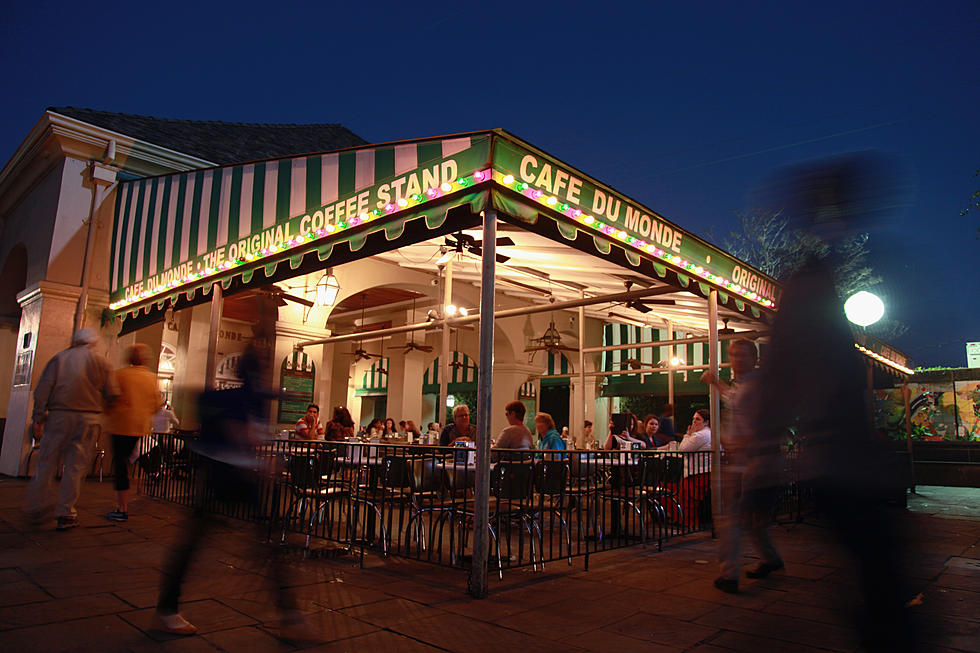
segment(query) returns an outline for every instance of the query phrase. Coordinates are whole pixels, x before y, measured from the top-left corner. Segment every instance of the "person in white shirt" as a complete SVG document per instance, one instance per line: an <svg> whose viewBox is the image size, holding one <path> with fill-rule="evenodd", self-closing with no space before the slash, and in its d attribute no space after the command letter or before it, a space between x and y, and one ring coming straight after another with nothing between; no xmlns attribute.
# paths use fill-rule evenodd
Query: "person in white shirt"
<svg viewBox="0 0 980 653"><path fill-rule="evenodd" d="M169 433L173 427L179 427L180 423L172 409L170 402L168 401L156 412L153 418L153 433Z"/></svg>
<svg viewBox="0 0 980 653"><path fill-rule="evenodd" d="M704 409L700 409L695 412L690 426L680 442L672 442L656 449L661 451L684 452L711 451L711 442L710 419L708 411ZM705 456L703 460L694 460L700 457L684 456L684 477L690 476L697 473L710 472L710 457Z"/></svg>

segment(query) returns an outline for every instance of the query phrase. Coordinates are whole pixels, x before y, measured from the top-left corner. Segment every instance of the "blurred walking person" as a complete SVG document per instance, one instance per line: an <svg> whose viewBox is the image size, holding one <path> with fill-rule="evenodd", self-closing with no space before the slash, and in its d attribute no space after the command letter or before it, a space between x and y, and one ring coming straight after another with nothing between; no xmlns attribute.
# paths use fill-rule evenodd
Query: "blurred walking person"
<svg viewBox="0 0 980 653"><path fill-rule="evenodd" d="M195 553L211 524L211 514L205 501L214 500L230 506L244 506L246 510L256 510L259 506L262 468L265 463L256 456L256 445L267 431L270 401L275 395L271 389L271 357L270 338L274 332L271 317L276 315L275 305L263 301L259 306L260 322L253 327L254 337L240 358L237 374L244 384L240 388L204 391L199 398L200 440L194 445L200 469L195 508L184 531L183 540L172 550L163 575L154 620L155 629L178 635L194 635L198 629L179 613L179 601L181 588ZM280 637L292 640L307 640L315 638L300 612L289 588L288 568L284 565L278 549L256 550L255 559L268 561L270 568L269 578L281 616ZM264 539L263 528L256 529L256 543ZM275 476L278 470L265 470Z"/></svg>
<svg viewBox="0 0 980 653"><path fill-rule="evenodd" d="M829 522L839 541L857 562L864 603L859 619L866 651L919 651L916 624L904 604L915 594L905 583L902 549L909 540L901 534L901 512L884 504L894 488L890 466L892 455L876 442L868 407L867 368L854 346L854 334L844 315L843 304L834 280L838 265L831 246L879 215L894 202L881 162L864 155L852 155L835 161L804 165L779 176L773 184L779 203L820 246L814 247L784 285L761 372L758 427L765 442L779 439L792 427L799 442L799 483L812 489L818 510Z"/></svg>
<svg viewBox="0 0 980 653"><path fill-rule="evenodd" d="M113 456L114 485L118 499L117 508L106 515L109 520L119 522L128 521L129 462L141 438L150 434L152 417L163 405L162 397L157 388L157 377L146 367L152 356L149 347L143 344L137 344L130 347L127 352L128 366L115 371L113 375L120 394L107 411L105 431L111 435Z"/></svg>
<svg viewBox="0 0 980 653"><path fill-rule="evenodd" d="M79 523L75 506L79 496L81 483L90 465L101 428L100 423L103 409L119 395L108 361L93 350L98 338L96 333L89 329L80 329L73 335L71 347L58 353L48 362L34 391L33 430L35 440L40 440L39 458L36 472L28 487L26 517L31 523L40 523L48 518L53 506L57 530L62 531L77 527ZM62 461L64 468L56 503L51 497L56 474Z"/></svg>
<svg viewBox="0 0 980 653"><path fill-rule="evenodd" d="M719 546L721 576L714 581L715 587L727 593L736 593L738 588L742 534L748 535L757 554L762 560L756 568L747 572L749 578L763 578L784 567L783 560L768 536L768 527L778 494L781 478L782 463L779 440L764 441L755 426L758 394L756 365L758 357L756 346L751 340L740 339L730 342L728 349L731 368L735 376L731 384L725 382L709 371L701 375L702 382L717 387L726 407L722 432L722 445L726 455L722 469L723 516Z"/></svg>

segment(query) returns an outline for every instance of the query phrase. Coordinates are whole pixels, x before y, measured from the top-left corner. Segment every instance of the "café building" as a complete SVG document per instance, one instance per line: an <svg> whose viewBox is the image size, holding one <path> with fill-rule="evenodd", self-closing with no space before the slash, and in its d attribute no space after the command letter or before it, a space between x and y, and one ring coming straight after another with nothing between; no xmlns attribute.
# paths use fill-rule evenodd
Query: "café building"
<svg viewBox="0 0 980 653"><path fill-rule="evenodd" d="M0 385L0 416L4 421L0 473L23 474L32 443L29 426L32 390L49 358L68 345L72 331L83 326L101 331L100 349L119 367L125 346L140 341L155 350L160 387L186 428L195 427L194 396L203 388L235 385L235 364L260 317L274 320L274 381L280 391L269 433L289 431L310 403L318 403L325 422L332 406L346 405L359 425L378 417L444 423L453 403L469 403L481 427L497 434L505 424L503 405L517 398L529 405L528 420L538 411L550 412L581 447L585 419L601 434L625 395L650 394L667 404L684 395L707 393L697 380L702 370L725 365L721 339L762 336L779 304L779 283L631 198L507 131L491 130L372 145L339 125L262 125L170 120L63 107L48 109L0 172L0 372L13 382ZM896 369L903 365L869 346L877 364Z"/></svg>

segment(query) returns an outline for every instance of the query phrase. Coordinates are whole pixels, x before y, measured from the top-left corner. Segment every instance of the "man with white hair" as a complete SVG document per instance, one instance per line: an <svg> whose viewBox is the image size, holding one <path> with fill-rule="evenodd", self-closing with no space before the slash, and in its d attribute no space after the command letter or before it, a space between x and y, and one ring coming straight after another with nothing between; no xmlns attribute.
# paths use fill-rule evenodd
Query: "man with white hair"
<svg viewBox="0 0 980 653"><path fill-rule="evenodd" d="M33 430L35 440L41 440L36 472L28 487L26 515L30 522L39 523L49 517L53 506L58 530L67 530L79 526L75 507L80 491L81 482L89 467L100 430L101 417L104 407L119 395L108 361L93 350L98 338L96 333L89 329L81 329L74 333L71 347L58 353L48 362L34 391ZM60 460L65 465L56 502L52 502L52 491Z"/></svg>

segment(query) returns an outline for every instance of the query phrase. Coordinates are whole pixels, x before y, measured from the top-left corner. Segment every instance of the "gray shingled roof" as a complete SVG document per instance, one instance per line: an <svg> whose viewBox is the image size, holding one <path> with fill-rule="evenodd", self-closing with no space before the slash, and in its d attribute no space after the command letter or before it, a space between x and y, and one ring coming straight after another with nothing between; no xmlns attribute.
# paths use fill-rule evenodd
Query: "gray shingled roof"
<svg viewBox="0 0 980 653"><path fill-rule="evenodd" d="M109 112L73 107L49 107L50 111L170 149L207 160L217 164L222 164L334 150L368 143L341 124L264 124L182 120Z"/></svg>

